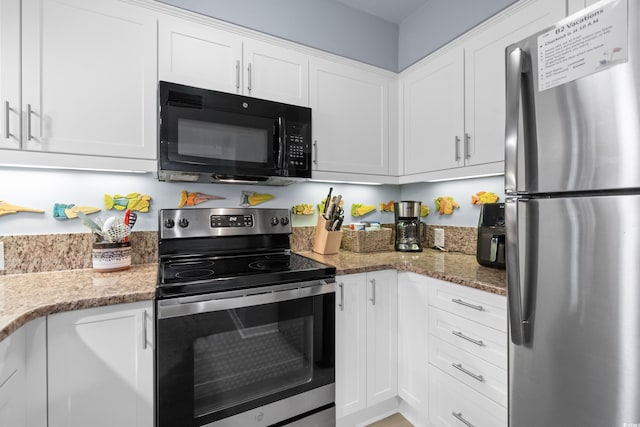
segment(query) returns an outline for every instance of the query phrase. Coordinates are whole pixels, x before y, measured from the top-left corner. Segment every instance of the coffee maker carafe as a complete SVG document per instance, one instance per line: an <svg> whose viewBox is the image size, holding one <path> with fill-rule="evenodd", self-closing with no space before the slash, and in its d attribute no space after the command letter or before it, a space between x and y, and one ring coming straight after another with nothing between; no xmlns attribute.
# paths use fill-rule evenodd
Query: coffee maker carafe
<svg viewBox="0 0 640 427"><path fill-rule="evenodd" d="M395 250L400 251L417 252L422 251L422 244L426 239L426 224L420 221L421 202L417 201L403 201L394 203L395 227Z"/></svg>

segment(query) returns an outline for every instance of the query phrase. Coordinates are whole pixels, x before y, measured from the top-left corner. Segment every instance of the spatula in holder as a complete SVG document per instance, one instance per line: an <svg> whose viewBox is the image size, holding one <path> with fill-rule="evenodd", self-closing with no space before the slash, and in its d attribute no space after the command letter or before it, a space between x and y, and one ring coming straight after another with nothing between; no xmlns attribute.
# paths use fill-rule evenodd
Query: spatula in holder
<svg viewBox="0 0 640 427"><path fill-rule="evenodd" d="M342 237L342 231L327 231L327 221L321 214L318 218L318 222L313 237L313 252L321 254L333 254L338 253Z"/></svg>

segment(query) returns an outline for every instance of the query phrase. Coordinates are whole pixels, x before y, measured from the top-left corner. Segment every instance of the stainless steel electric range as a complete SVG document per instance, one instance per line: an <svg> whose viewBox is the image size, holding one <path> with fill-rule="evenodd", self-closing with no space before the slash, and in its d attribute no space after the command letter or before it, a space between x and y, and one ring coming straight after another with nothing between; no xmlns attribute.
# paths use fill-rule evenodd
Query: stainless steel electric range
<svg viewBox="0 0 640 427"><path fill-rule="evenodd" d="M159 267L156 314L156 421L158 427L194 426L330 426L335 424L335 269L291 252L289 240L291 232L290 215L287 209L192 208L160 211L159 226Z"/></svg>

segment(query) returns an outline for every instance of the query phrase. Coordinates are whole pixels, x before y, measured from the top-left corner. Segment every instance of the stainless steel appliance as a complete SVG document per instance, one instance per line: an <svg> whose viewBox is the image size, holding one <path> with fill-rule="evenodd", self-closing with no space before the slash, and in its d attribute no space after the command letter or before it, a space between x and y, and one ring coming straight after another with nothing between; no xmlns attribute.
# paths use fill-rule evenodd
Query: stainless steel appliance
<svg viewBox="0 0 640 427"><path fill-rule="evenodd" d="M477 247L476 256L478 263L484 266L496 268L505 268L505 230L504 203L489 203L481 205L478 227Z"/></svg>
<svg viewBox="0 0 640 427"><path fill-rule="evenodd" d="M426 224L420 221L421 202L417 201L403 201L394 203L395 231L395 251L407 251L411 252L422 251L422 244L426 239Z"/></svg>
<svg viewBox="0 0 640 427"><path fill-rule="evenodd" d="M285 185L311 177L311 109L309 108L187 86L161 81L159 85L159 106L160 132L158 154L158 179L166 181L257 183L272 185Z"/></svg>
<svg viewBox="0 0 640 427"><path fill-rule="evenodd" d="M626 427L640 425L640 238L640 58L640 1L615 0L596 4L531 37L507 47L507 105L505 189L510 198L505 203L507 247L507 267L510 338L509 345L509 418L511 427L569 426L592 427Z"/></svg>
<svg viewBox="0 0 640 427"><path fill-rule="evenodd" d="M193 426L270 426L275 424L293 426L334 425L335 418L335 269L290 252L289 238L291 231L289 211L285 209L195 209L160 210L159 243L159 267L156 314L156 421L158 427Z"/></svg>

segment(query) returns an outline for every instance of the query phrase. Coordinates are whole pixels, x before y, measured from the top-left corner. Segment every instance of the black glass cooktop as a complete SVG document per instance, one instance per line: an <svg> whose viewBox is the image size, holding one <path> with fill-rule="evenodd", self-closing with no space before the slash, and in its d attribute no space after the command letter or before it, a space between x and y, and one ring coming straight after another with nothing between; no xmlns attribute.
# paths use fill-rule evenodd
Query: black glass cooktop
<svg viewBox="0 0 640 427"><path fill-rule="evenodd" d="M157 292L158 298L162 298L224 291L283 283L300 282L335 277L335 267L331 267L297 254L287 254L277 253L256 255L221 257L179 257L161 262L159 269L159 282Z"/></svg>

